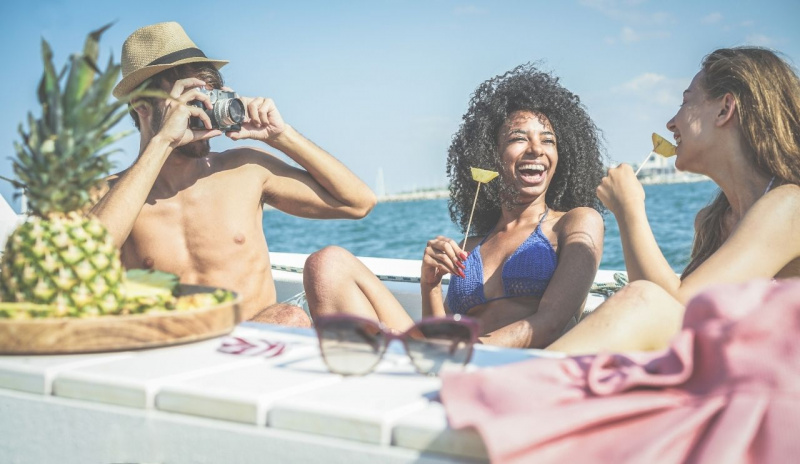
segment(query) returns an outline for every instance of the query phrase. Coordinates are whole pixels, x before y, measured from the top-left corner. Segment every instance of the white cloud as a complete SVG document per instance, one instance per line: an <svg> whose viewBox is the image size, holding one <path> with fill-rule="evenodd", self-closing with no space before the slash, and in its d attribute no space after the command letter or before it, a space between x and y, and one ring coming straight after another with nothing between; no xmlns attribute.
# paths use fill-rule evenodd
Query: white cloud
<svg viewBox="0 0 800 464"><path fill-rule="evenodd" d="M688 86L690 79L678 78L670 78L660 74L654 73L644 73L612 89L613 93L623 94L631 97L636 100L649 104L655 104L661 106L673 106L677 108L682 98L682 93Z"/></svg>
<svg viewBox="0 0 800 464"><path fill-rule="evenodd" d="M701 22L705 24L710 24L719 23L722 19L723 17L721 13L717 12L713 12L708 15L702 18Z"/></svg>
<svg viewBox="0 0 800 464"><path fill-rule="evenodd" d="M487 11L474 5L465 5L463 6L459 6L454 9L454 13L457 15L480 15Z"/></svg>
<svg viewBox="0 0 800 464"><path fill-rule="evenodd" d="M580 0L580 4L589 8L595 9L605 16L612 19L636 26L646 26L651 27L655 25L663 25L673 22L673 17L671 13L660 11L647 11L643 8L639 8L645 3L643 0Z"/></svg>
<svg viewBox="0 0 800 464"><path fill-rule="evenodd" d="M626 43L638 42L641 38L641 36L635 32L632 28L628 27L623 27L622 32L621 30L620 36L621 40Z"/></svg>
<svg viewBox="0 0 800 464"><path fill-rule="evenodd" d="M645 32L640 32L629 26L623 27L618 35L614 37L606 37L605 42L609 44L613 44L620 42L628 44L650 39L660 39L667 38L671 35L668 31L653 30Z"/></svg>
<svg viewBox="0 0 800 464"><path fill-rule="evenodd" d="M776 42L771 38L762 34L749 34L745 39L745 43L749 45L762 46L769 46L774 44Z"/></svg>

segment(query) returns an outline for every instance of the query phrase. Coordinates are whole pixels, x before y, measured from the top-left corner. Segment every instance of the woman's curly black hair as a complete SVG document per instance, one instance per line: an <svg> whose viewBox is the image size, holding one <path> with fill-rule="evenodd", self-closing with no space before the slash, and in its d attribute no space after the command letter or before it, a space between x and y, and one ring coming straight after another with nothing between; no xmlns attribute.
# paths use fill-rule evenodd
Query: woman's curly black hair
<svg viewBox="0 0 800 464"><path fill-rule="evenodd" d="M490 232L499 219L502 207L510 207L516 197L511 187L505 182L498 147L498 132L512 113L522 110L547 116L556 135L558 154L558 164L553 178L546 193L545 202L552 210L565 211L582 206L603 210L595 191L603 176L603 161L601 135L578 97L559 84L558 78L527 63L486 81L479 86L471 98L469 107L448 151L447 174L450 181L450 199L448 203L451 219L461 227L462 233L466 229L477 185L472 177L470 167L493 170L501 174L498 180L482 185L472 223L475 235L484 235Z"/></svg>

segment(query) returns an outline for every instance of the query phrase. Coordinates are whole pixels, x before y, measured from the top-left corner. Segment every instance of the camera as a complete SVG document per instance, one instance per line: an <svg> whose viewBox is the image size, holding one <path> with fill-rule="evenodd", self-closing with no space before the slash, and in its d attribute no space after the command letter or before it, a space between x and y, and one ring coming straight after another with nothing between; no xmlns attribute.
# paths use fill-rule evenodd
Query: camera
<svg viewBox="0 0 800 464"><path fill-rule="evenodd" d="M217 89L208 90L204 88L198 88L199 91L209 96L212 105L212 109L207 109L202 101L192 101L188 104L201 108L209 117L211 122L211 128L223 131L239 131L244 120L246 112L243 101L234 92ZM206 128L201 120L196 117L192 117L188 126L192 129L205 130Z"/></svg>

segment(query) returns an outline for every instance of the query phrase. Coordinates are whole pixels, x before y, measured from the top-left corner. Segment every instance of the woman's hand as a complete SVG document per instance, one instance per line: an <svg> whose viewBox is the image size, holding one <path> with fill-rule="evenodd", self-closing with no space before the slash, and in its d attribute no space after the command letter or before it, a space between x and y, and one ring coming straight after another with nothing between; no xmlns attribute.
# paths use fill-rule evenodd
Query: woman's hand
<svg viewBox="0 0 800 464"><path fill-rule="evenodd" d="M631 166L627 164L622 164L614 168L610 168L606 177L603 178L601 183L596 190L598 197L605 206L616 216L624 214L632 209L639 208L644 206L645 194L643 187L636 177Z"/></svg>
<svg viewBox="0 0 800 464"><path fill-rule="evenodd" d="M441 282L442 278L445 274L449 273L465 277L464 271L465 269L464 261L467 257L467 253L464 252L454 240L441 236L437 236L436 238L428 241L422 261L421 274L421 284L430 287L438 286Z"/></svg>

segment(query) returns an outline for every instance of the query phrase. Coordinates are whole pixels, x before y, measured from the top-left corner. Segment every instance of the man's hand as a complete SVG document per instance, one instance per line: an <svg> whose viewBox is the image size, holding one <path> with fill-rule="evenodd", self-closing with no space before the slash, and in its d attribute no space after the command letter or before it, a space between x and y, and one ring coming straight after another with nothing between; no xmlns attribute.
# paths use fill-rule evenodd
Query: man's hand
<svg viewBox="0 0 800 464"><path fill-rule="evenodd" d="M228 132L227 135L233 140L249 139L258 140L267 143L285 131L286 125L272 100L261 97L256 98L240 97L247 108L247 116L241 126L241 130Z"/></svg>
<svg viewBox="0 0 800 464"><path fill-rule="evenodd" d="M197 90L206 85L202 80L195 78L188 78L176 81L171 90L169 99L164 100L164 110L161 125L156 135L167 141L173 149L195 141L208 139L223 134L217 129L212 130L209 116L199 107L188 105L191 101L201 101L207 109L211 109L212 105L209 96ZM189 121L190 117L197 117L202 121L207 130L193 130L189 128Z"/></svg>

